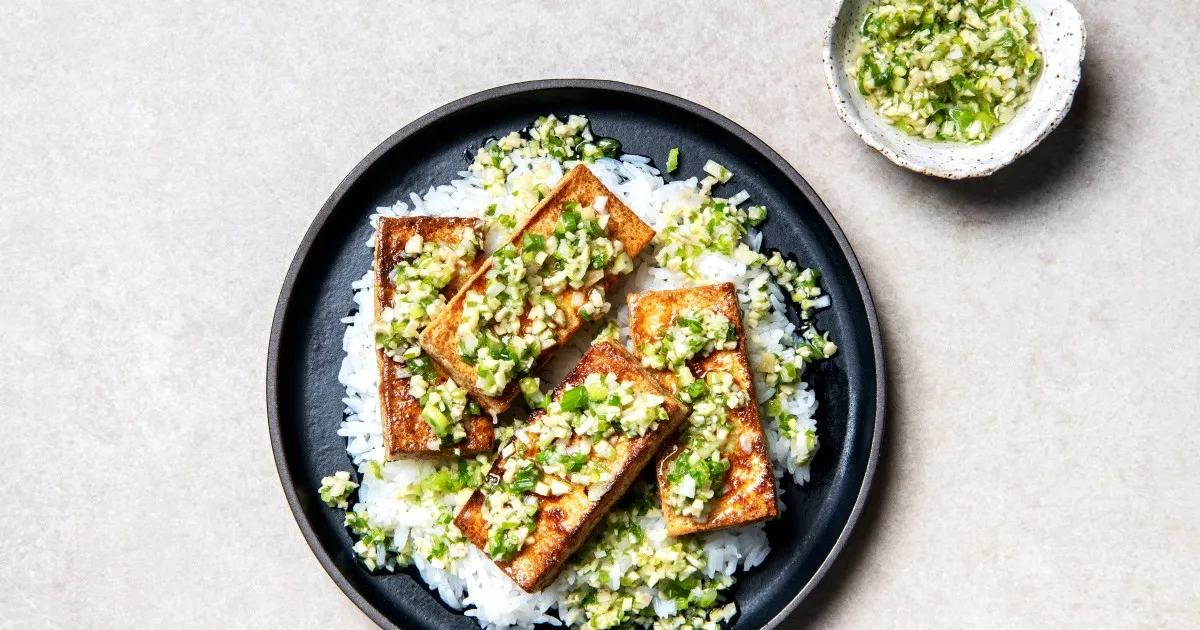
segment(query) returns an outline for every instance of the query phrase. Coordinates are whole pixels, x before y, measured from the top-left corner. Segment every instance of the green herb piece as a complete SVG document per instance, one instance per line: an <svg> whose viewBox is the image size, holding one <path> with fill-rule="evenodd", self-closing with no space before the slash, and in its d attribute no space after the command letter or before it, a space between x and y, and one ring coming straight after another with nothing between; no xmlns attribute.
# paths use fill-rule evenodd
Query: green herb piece
<svg viewBox="0 0 1200 630"><path fill-rule="evenodd" d="M588 391L586 387L581 385L567 390L562 396L559 402L561 407L565 411L575 411L583 408L587 406L589 399Z"/></svg>
<svg viewBox="0 0 1200 630"><path fill-rule="evenodd" d="M666 173L673 173L678 169L679 163L680 152L679 148L672 148L669 152L666 163Z"/></svg>

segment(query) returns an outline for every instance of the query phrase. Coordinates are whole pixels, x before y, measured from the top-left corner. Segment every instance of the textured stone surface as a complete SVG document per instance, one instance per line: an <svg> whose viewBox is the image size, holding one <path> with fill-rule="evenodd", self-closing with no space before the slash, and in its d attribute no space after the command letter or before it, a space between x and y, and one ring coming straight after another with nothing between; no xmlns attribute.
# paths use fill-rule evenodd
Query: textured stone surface
<svg viewBox="0 0 1200 630"><path fill-rule="evenodd" d="M798 616L820 627L1193 626L1200 611L1200 470L1195 463L1200 401L1199 195L1195 90L1198 10L1191 0L1169 0L1148 11L1131 2L1079 2L1090 33L1078 103L1062 127L1019 163L984 181L948 183L902 171L868 148L837 118L822 79L819 37L832 6L829 2L697 3L470 3L367 3L16 2L0 8L0 376L4 439L0 443L6 491L0 510L0 627L369 627L369 623L327 578L298 533L277 482L266 432L263 387L266 342L277 290L300 237L327 196L357 161L398 127L444 102L495 85L533 78L585 76L629 81L674 93L719 110L760 136L793 163L830 205L859 254L876 299L888 350L891 403L884 457L868 510L839 564Z"/></svg>

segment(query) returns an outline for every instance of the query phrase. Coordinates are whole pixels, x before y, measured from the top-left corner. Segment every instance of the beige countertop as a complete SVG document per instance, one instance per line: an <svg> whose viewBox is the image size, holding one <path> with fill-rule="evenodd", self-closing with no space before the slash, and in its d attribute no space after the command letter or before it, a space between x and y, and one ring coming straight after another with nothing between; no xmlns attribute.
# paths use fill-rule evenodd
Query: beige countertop
<svg viewBox="0 0 1200 630"><path fill-rule="evenodd" d="M1200 439L1200 290L1200 189L1196 89L1200 10L1192 0L1167 0L1148 10L1132 2L1080 1L1089 34L1083 82L1072 114L1039 149L991 179L958 183L936 181L899 169L867 147L837 118L821 77L820 36L833 2L625 3L362 3L18 2L0 9L0 394L4 416L0 454L7 490L0 504L0 627L368 627L371 623L341 594L312 556L292 519L275 473L266 426L263 386L266 344L277 292L299 240L328 194L359 160L395 129L449 100L496 85L550 76L608 78L660 89L713 108L748 128L787 158L827 202L856 250L875 296L886 347L890 404L882 459L868 508L839 563L793 620L816 627L1194 627L1200 612Z"/></svg>

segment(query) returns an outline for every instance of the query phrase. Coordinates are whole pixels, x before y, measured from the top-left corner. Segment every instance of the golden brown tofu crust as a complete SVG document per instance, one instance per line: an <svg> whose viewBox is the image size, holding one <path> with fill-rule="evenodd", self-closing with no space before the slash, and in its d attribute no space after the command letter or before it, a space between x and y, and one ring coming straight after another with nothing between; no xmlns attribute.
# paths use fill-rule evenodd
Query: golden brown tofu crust
<svg viewBox="0 0 1200 630"><path fill-rule="evenodd" d="M452 455L456 450L464 456L493 451L495 445L492 421L488 416L472 416L463 421L467 436L451 448L430 448L436 438L428 424L422 419L420 402L408 394L409 378L400 376L402 364L388 357L382 349L376 349L379 378L379 392L386 459L434 458ZM467 230L482 231L482 223L478 219L419 217L380 217L378 225L375 252L375 294L374 315L377 322L382 310L391 304L396 292L395 284L389 279L390 272L403 257L405 245L412 236L419 235L427 242L458 243ZM443 291L451 295L464 285L481 263L477 260L463 266ZM438 368L439 377L434 384L445 382L447 375Z"/></svg>
<svg viewBox="0 0 1200 630"><path fill-rule="evenodd" d="M750 524L778 516L775 479L762 427L735 287L731 282L694 288L632 294L628 296L630 311L630 333L635 355L646 344L660 340L680 312L687 309L710 309L726 316L737 327L738 340L736 349L716 351L706 357L694 359L687 364L698 379L710 372L730 372L739 386L746 390L751 403L728 413L733 428L727 448L730 467L725 480L726 491L713 499L707 521L697 522L693 517L680 515L664 504L663 510L669 536L677 536ZM682 448L681 436L676 435L658 456L655 466L660 494L666 497L669 487L667 476L670 464ZM656 376L673 392L678 392L675 375L669 371L655 371ZM748 436L751 448L747 452L742 446L743 436Z"/></svg>
<svg viewBox="0 0 1200 630"><path fill-rule="evenodd" d="M565 391L580 384L592 373L613 374L621 381L632 381L645 392L664 396L669 419L663 422L653 431L636 438L615 440L612 467L614 478L605 494L594 502L588 498L586 490L576 485L565 495L542 498L531 542L527 543L509 562L495 562L499 568L527 592L536 592L551 584L574 552L582 545L611 508L625 493L668 438L675 433L688 413L687 407L677 400L624 349L605 340L593 346L551 394L552 400L558 400ZM486 549L488 526L482 515L483 493L477 488L453 522L467 539L481 549ZM497 477L503 469L504 457L498 457L489 474ZM538 422L542 412L536 410L529 418L530 425ZM535 456L538 450L534 444L525 456Z"/></svg>
<svg viewBox="0 0 1200 630"><path fill-rule="evenodd" d="M605 187L585 165L579 164L569 172L516 230L509 241L520 251L522 237L526 232L547 236L552 235L566 201L574 201L586 206L592 204L597 197L607 197L606 209L609 213L609 238L623 242L625 250L634 260L655 236L654 230L646 224L611 191ZM467 389L486 412L497 415L509 407L519 392L519 379L514 379L500 396L490 397L476 388L476 369L461 359L457 353L458 331L467 291L472 290L482 293L486 287L486 273L493 265L490 257L420 336L420 343L427 353L434 358L457 383ZM558 344L539 355L534 371L546 364L560 347L583 325L577 313L586 291L568 289L557 297L566 317L566 325L558 330ZM616 275L608 275L598 283L606 292L620 277Z"/></svg>

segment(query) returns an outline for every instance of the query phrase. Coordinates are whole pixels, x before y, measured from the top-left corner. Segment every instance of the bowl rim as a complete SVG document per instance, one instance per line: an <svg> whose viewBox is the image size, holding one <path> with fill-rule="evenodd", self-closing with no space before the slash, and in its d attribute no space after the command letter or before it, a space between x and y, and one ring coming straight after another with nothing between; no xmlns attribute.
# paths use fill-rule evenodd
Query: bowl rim
<svg viewBox="0 0 1200 630"><path fill-rule="evenodd" d="M810 577L783 608L763 626L764 630L776 628L807 599L831 569L849 541L867 503L880 458L887 412L886 369L879 319L870 290L858 259L840 225L812 187L786 159L751 132L725 116L693 101L654 89L619 81L581 78L559 78L515 82L473 93L451 101L417 118L389 136L364 157L342 180L318 212L301 240L284 278L273 316L267 350L265 387L268 430L278 476L293 517L311 551L332 581L365 615L382 628L399 627L350 583L324 547L304 511L284 443L278 391L282 341L300 272L319 234L350 189L377 160L425 127L442 118L485 102L524 92L561 89L607 90L655 100L701 116L741 139L766 158L807 198L833 235L838 247L850 266L854 285L862 298L871 342L875 384L875 405L870 449L862 479L852 507L831 548Z"/></svg>
<svg viewBox="0 0 1200 630"><path fill-rule="evenodd" d="M1070 0L1056 0L1059 8L1066 8L1073 13L1079 28L1080 41L1078 59L1072 63L1068 74L1060 78L1070 85L1046 112L1041 123L1025 142L1010 154L996 161L983 164L963 164L950 167L933 167L917 162L894 151L882 138L867 129L856 115L850 111L849 103L839 96L839 84L835 78L836 69L833 60L833 39L840 22L842 10L852 0L838 0L824 31L822 54L826 86L833 98L838 116L867 144L898 165L919 173L941 178L955 180L989 176L1031 151L1064 120L1072 105L1082 74L1082 63L1086 54L1086 30L1081 14Z"/></svg>

